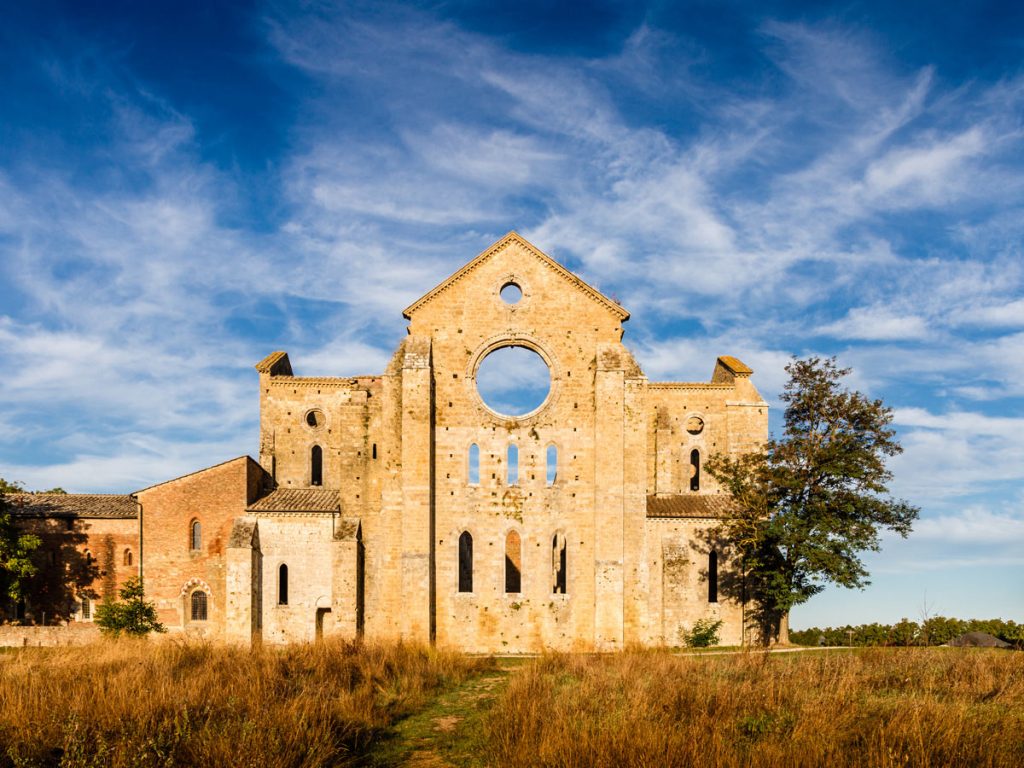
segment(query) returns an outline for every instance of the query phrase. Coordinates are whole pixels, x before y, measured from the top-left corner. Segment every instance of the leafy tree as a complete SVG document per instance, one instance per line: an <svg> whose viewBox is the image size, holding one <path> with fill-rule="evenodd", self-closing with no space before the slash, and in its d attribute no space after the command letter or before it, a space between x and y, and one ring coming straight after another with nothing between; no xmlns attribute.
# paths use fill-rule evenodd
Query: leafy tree
<svg viewBox="0 0 1024 768"><path fill-rule="evenodd" d="M143 584L141 579L137 577L128 578L119 591L121 601L107 600L96 609L95 622L104 634L116 637L123 633L134 636L143 636L153 632L161 633L166 632L165 626L158 621L155 605L145 599Z"/></svg>
<svg viewBox="0 0 1024 768"><path fill-rule="evenodd" d="M903 501L885 498L892 475L886 468L886 459L902 452L891 426L892 410L858 392L843 389L841 380L850 370L837 368L835 359L795 359L785 367L790 377L780 398L786 403L783 438L769 440L762 450L734 458L719 454L710 458L706 469L731 493L738 506L737 516L723 522L717 533L733 540L740 558L744 588L756 604L754 614L763 642L788 641L786 624L789 610L823 590L827 582L850 588L861 588L870 582L860 554L866 550L879 550L879 528L888 528L906 537L919 510Z"/></svg>
<svg viewBox="0 0 1024 768"><path fill-rule="evenodd" d="M0 478L0 599L20 600L24 594L24 582L37 571L32 559L32 553L41 544L38 536L20 531L15 524L8 501L4 498L7 493L23 492L22 486L16 482L12 483Z"/></svg>

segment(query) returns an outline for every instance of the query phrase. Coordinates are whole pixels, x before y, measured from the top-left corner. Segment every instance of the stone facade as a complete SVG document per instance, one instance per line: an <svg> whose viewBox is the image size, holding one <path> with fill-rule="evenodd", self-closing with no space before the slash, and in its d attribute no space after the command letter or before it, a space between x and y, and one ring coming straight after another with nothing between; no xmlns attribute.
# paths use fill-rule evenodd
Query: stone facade
<svg viewBox="0 0 1024 768"><path fill-rule="evenodd" d="M409 330L383 374L340 378L294 376L288 355L277 351L258 364L260 427L258 463L245 457L134 494L142 511L143 573L164 621L178 630L241 643L307 641L323 635L413 639L472 651L527 652L544 648L613 650L632 644L676 644L699 618L721 619L724 644L744 641L744 603L727 542L714 540L714 528L729 509L728 499L701 468L710 454L747 452L767 439L767 406L749 379L752 371L734 357L718 357L709 383L650 383L621 339L628 312L512 232L405 310ZM550 374L549 390L540 406L520 416L504 416L487 405L477 389L477 372L487 355L511 345L539 354ZM194 619L193 594L204 593L202 618ZM201 546L192 547L192 525L201 523ZM519 289L512 301L502 297L509 285Z"/></svg>

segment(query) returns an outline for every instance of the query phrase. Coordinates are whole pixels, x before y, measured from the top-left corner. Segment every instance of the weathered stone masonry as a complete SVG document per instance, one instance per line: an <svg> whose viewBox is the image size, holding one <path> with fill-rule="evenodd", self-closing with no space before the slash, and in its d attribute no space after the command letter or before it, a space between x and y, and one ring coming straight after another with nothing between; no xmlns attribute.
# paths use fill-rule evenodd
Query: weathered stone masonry
<svg viewBox="0 0 1024 768"><path fill-rule="evenodd" d="M630 643L676 644L697 619L722 619L722 642L742 642L744 608L727 542L713 540L712 530L729 509L728 499L701 468L711 453L740 454L767 438L767 406L749 379L752 371L735 358L719 356L709 383L650 383L621 339L627 312L512 232L407 308L408 333L382 375L345 378L295 377L287 354L277 351L258 364L260 415L259 463L245 457L134 494L143 511L144 572L163 619L176 629L235 642L293 642L329 635L416 639L476 651L533 651L541 648L618 649ZM476 388L477 369L489 354L508 345L536 351L550 371L550 391L541 406L523 416L503 416L486 405ZM192 594L203 591L206 614L194 620ZM191 549L190 525L201 523L201 548ZM512 303L500 295L510 283L522 292ZM510 483L509 462L517 464L518 476Z"/></svg>

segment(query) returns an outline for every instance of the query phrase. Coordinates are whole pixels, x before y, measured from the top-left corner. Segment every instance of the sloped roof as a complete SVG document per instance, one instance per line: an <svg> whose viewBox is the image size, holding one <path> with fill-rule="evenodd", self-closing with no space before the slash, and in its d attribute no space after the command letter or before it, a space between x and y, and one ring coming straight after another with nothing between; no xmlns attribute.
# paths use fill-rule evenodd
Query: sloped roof
<svg viewBox="0 0 1024 768"><path fill-rule="evenodd" d="M730 496L723 494L682 494L661 497L648 495L646 517L651 518L726 518L735 514L736 508Z"/></svg>
<svg viewBox="0 0 1024 768"><path fill-rule="evenodd" d="M510 243L517 243L547 266L617 315L624 321L629 318L629 312L616 302L604 295L529 242L515 231L511 231L416 301L403 311L403 317L411 320L411 313L441 293L474 269L480 264L501 250Z"/></svg>
<svg viewBox="0 0 1024 768"><path fill-rule="evenodd" d="M728 368L736 375L748 375L753 374L753 370L737 358L729 355L718 356L717 360Z"/></svg>
<svg viewBox="0 0 1024 768"><path fill-rule="evenodd" d="M22 494L9 494L4 497L10 504L11 511L16 515L26 517L66 517L89 518L128 519L137 518L137 502L132 496L125 494Z"/></svg>
<svg viewBox="0 0 1024 768"><path fill-rule="evenodd" d="M320 488L286 488L275 490L255 502L248 507L249 512L340 512L340 491Z"/></svg>

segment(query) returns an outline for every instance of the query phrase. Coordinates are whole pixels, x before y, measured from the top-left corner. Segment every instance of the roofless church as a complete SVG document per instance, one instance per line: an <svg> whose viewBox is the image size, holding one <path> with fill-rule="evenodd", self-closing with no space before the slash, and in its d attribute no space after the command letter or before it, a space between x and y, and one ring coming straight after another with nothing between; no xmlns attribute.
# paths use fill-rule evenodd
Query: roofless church
<svg viewBox="0 0 1024 768"><path fill-rule="evenodd" d="M170 630L231 642L288 643L326 637L408 638L473 651L535 651L539 649L616 649L630 643L674 645L699 618L722 619L721 641L732 644L743 640L744 609L727 543L713 538L717 520L729 510L728 498L701 467L709 454L751 451L767 438L768 407L751 382L751 370L734 357L718 357L709 382L650 382L621 340L629 313L516 234L511 232L404 310L409 329L383 374L344 378L295 375L288 354L276 351L257 364L260 411L258 460L245 456L127 495L10 496L22 525L41 532L44 569L67 575L69 558L86 565L87 582L29 597L19 609L29 621L47 615L88 622L96 601L132 574L143 573L147 592ZM480 364L505 347L523 348L540 357L550 379L543 403L525 414L509 415L477 389Z"/></svg>

